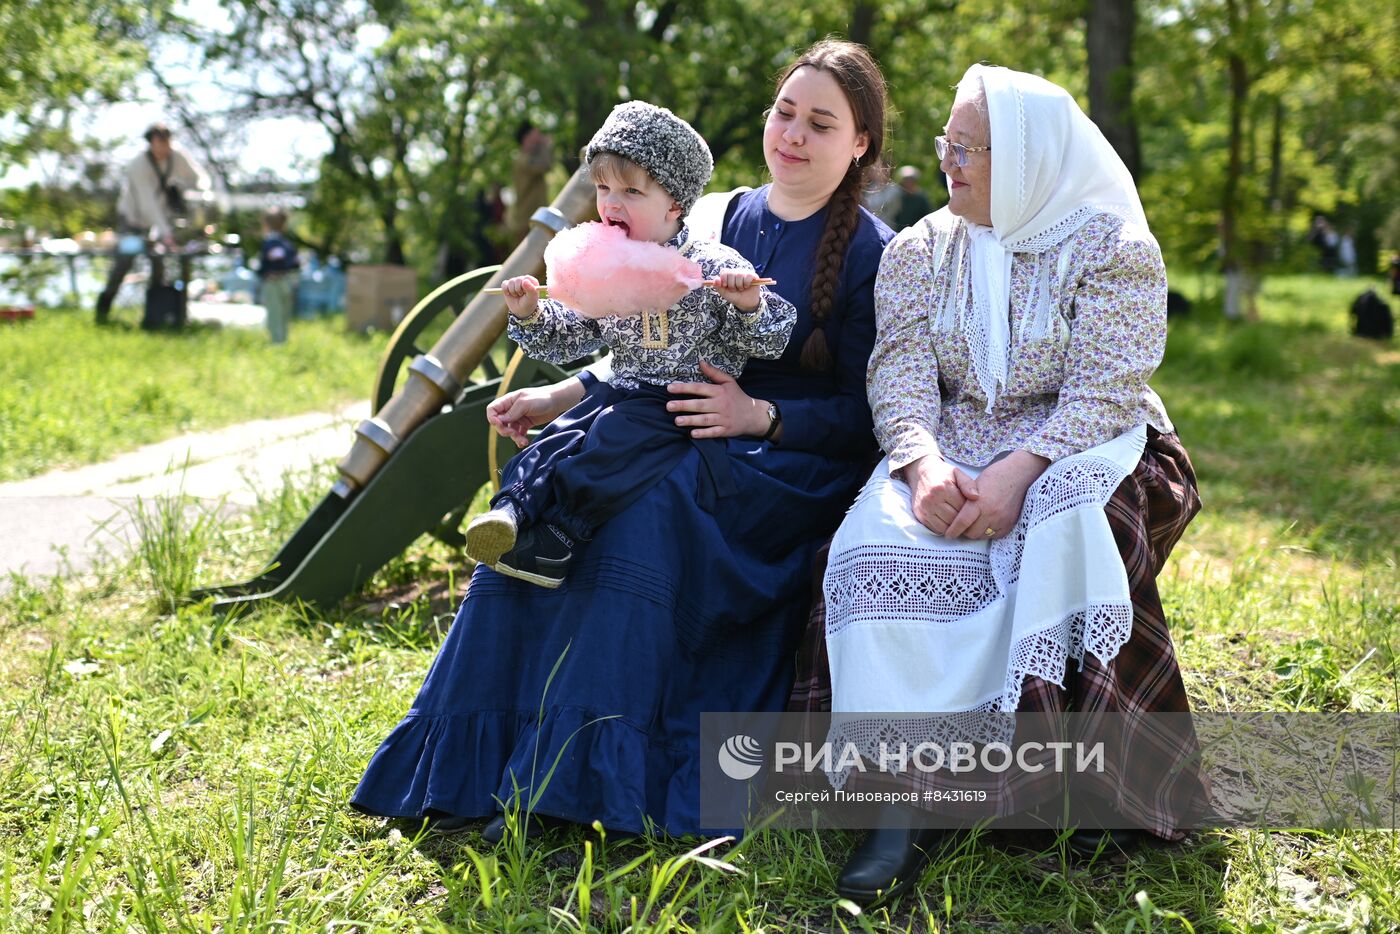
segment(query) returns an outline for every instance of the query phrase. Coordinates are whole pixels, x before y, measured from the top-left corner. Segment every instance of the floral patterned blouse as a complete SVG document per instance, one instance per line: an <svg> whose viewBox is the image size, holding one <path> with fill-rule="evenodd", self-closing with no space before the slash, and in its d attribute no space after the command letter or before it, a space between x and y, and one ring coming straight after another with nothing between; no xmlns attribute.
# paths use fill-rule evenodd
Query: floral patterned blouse
<svg viewBox="0 0 1400 934"><path fill-rule="evenodd" d="M1021 448L1053 461L1097 446L1144 422L1165 433L1173 430L1162 403L1146 382L1162 359L1166 337L1166 275L1159 248L1148 232L1108 214L1097 215L1060 244L1041 254L1015 253L1012 260L1007 381L990 412L975 374L960 318L970 310L970 264L965 261L968 234L961 221L944 208L902 232L883 253L875 288L877 336L867 375L876 435L894 471L929 453L980 468L1000 454ZM961 285L962 307L951 308L948 291Z"/></svg>
<svg viewBox="0 0 1400 934"><path fill-rule="evenodd" d="M698 367L701 359L737 378L750 357L777 358L783 354L797 318L795 306L765 286L761 287L759 306L751 312L742 312L709 287L701 286L684 296L666 311L590 318L551 299L539 300L537 314L523 320L508 315L508 334L529 356L559 364L569 363L605 347L612 350L612 373L608 381L617 388L634 389L643 383L662 386L675 382L709 382ZM689 238L687 227L665 244L676 248L701 266L704 277L713 279L723 270L753 271L753 266L733 249L718 242Z"/></svg>

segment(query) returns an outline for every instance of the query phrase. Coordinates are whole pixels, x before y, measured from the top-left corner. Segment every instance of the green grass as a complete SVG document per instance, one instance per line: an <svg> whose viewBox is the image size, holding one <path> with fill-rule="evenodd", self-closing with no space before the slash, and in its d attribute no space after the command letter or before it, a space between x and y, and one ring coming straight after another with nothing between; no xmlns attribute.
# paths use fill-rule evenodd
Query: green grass
<svg viewBox="0 0 1400 934"><path fill-rule="evenodd" d="M98 329L89 311L43 310L33 320L0 325L0 481L25 478L53 468L99 462L116 454L188 431L215 428L247 420L322 410L369 397L378 361L387 342L387 335L364 336L346 332L341 318L294 322L289 343L272 347L264 330L196 326L177 334L153 334L121 326Z"/></svg>
<svg viewBox="0 0 1400 934"><path fill-rule="evenodd" d="M856 838L851 834L763 830L736 848L690 853L699 841L610 841L584 829L488 851L473 832L447 840L421 837L413 826L356 816L345 805L369 755L410 704L467 574L462 559L426 539L382 571L365 594L323 614L272 606L230 624L201 605L170 606L172 580L212 583L249 573L292 530L328 485L324 473L289 479L246 517L210 519L214 505L154 504L151 532L158 546L86 584L18 581L0 608L0 930L323 931L666 929L737 931L1391 930L1400 925L1400 844L1390 832L1223 832L1090 864L1068 861L1053 837L1005 832L953 839L932 861L917 891L892 908L857 912L832 896L832 883ZM1197 709L1396 710L1397 541L1396 350L1347 338L1342 311L1357 284L1295 278L1269 282L1259 325L1227 326L1205 309L1172 327L1170 356L1157 384L1199 468L1206 510L1188 532L1160 581L1190 693ZM202 542L193 565L178 543Z"/></svg>
<svg viewBox="0 0 1400 934"><path fill-rule="evenodd" d="M1347 337L1349 304L1366 284L1363 280L1283 277L1265 281L1260 321L1248 324L1226 322L1208 302L1188 321L1172 324L1165 363L1154 381L1210 495L1202 519L1266 520L1272 528L1293 528L1300 546L1326 559L1396 555L1394 531L1400 521L1400 497L1396 497L1396 465L1400 463L1400 347Z"/></svg>

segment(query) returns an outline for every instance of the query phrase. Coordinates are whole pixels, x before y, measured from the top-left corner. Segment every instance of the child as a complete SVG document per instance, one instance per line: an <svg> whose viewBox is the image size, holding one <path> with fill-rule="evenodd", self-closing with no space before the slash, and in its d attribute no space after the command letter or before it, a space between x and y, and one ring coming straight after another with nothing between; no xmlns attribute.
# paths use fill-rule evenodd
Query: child
<svg viewBox="0 0 1400 934"><path fill-rule="evenodd" d="M282 208L274 206L266 210L262 216L262 229L264 237L259 256L260 300L266 310L267 327L273 344L284 344L288 337L288 326L292 314L296 290L296 274L300 267L295 246L283 235L288 217Z"/></svg>
<svg viewBox="0 0 1400 934"><path fill-rule="evenodd" d="M503 469L502 490L467 528L467 555L505 575L554 589L564 581L577 542L587 542L602 523L628 506L664 477L694 445L702 453L701 503L725 494L729 484L723 439L693 440L666 409L668 383L705 381L699 365L702 360L737 378L749 356L776 358L783 354L797 316L792 304L758 284L754 268L729 246L690 237L683 221L709 179L713 162L707 145L691 126L667 110L640 101L617 106L582 154L596 185L598 217L635 240L648 240L677 248L719 286L695 288L669 309L594 319L538 296L538 282L530 275L507 280L502 287L510 314L508 333L531 356L562 365L605 347L613 351L613 374L608 383L594 383L580 403L554 421Z"/></svg>

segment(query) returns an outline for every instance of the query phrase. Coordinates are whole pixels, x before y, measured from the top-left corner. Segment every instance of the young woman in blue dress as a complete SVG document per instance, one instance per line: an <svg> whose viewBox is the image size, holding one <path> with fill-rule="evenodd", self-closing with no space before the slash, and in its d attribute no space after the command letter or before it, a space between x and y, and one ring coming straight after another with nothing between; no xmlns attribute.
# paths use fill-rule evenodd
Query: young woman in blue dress
<svg viewBox="0 0 1400 934"><path fill-rule="evenodd" d="M604 524L574 557L569 577L558 589L542 589L477 566L462 605L408 714L380 745L351 801L367 814L426 819L447 832L489 817L482 836L493 843L505 833L501 807L530 801L535 815L633 833L650 828L676 835L702 832L699 794L701 711L783 711L792 685L794 651L809 610L814 552L833 533L868 472L875 448L865 374L874 339L873 285L881 253L893 233L859 205L861 191L883 148L886 102L883 77L863 47L825 40L804 52L779 79L762 138L771 184L725 197L716 231L797 307L797 322L787 349L778 360L751 359L738 379L706 367L708 382L672 384L674 417L696 437L724 439L724 458L705 458L695 449L644 496ZM523 444L529 428L549 421L581 399L594 373L547 387L519 390L494 402L488 416L497 430Z"/></svg>

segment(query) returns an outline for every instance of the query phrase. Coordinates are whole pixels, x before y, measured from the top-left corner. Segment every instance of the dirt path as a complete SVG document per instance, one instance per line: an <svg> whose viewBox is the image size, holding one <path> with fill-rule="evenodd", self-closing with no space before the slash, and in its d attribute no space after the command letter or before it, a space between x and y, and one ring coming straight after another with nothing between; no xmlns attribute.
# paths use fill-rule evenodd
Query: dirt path
<svg viewBox="0 0 1400 934"><path fill-rule="evenodd" d="M354 423L369 415L367 402L358 402L339 411L249 422L209 432L193 433L148 446L97 465L56 471L26 480L0 484L0 592L9 586L9 574L17 571L31 577L87 570L104 552L115 553L130 548L128 510L138 497L148 499L177 492L182 484L186 495L243 506L256 502L255 490L274 488L287 470L301 470L319 462L337 459L350 448Z"/></svg>

